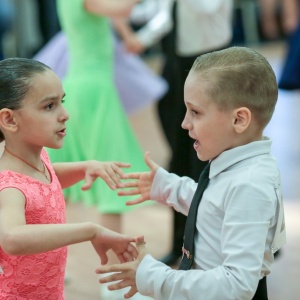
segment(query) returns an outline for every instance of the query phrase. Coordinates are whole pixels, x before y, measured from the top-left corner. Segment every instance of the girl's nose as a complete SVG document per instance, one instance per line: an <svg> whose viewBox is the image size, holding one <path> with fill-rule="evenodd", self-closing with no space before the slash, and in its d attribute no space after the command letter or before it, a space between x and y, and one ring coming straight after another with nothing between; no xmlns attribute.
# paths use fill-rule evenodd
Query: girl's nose
<svg viewBox="0 0 300 300"><path fill-rule="evenodd" d="M63 121L67 121L69 118L69 114L65 108L63 107L62 106L61 120Z"/></svg>

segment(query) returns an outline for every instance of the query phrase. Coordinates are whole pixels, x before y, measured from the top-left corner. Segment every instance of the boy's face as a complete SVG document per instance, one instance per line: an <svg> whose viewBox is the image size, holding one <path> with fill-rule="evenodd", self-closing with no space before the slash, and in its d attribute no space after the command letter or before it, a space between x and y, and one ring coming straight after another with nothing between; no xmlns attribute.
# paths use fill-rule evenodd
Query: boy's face
<svg viewBox="0 0 300 300"><path fill-rule="evenodd" d="M185 83L184 94L185 103L187 110L185 117L182 124L183 128L189 131L189 136L195 140L194 147L198 157L202 161L212 160L224 151L233 147L234 135L235 133L233 123L234 125L235 119L232 110L222 110L215 104L214 100L209 97L206 91L208 84L206 81L201 79L201 73L192 70L189 74Z"/></svg>

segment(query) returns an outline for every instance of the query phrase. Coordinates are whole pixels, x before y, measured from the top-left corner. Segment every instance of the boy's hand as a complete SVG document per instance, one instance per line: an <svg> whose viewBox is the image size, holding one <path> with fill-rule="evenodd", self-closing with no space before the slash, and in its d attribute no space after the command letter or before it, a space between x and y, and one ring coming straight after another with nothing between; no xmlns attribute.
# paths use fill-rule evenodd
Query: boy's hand
<svg viewBox="0 0 300 300"><path fill-rule="evenodd" d="M141 195L137 199L130 201L125 202L128 205L132 205L141 203L145 201L150 200L150 192L153 182L156 173L159 167L154 161L150 159L150 155L149 152L146 152L144 158L146 163L151 170L148 172L129 173L125 175L121 178L128 179L137 179L134 181L123 182L123 186L127 188L132 188L128 190L122 190L118 192L118 196L124 196Z"/></svg>
<svg viewBox="0 0 300 300"><path fill-rule="evenodd" d="M82 187L82 190L86 190L90 189L94 181L99 177L100 177L106 182L109 187L113 190L124 187L124 184L119 180L125 176L121 168L129 168L131 164L122 162L106 162L92 161L88 161L87 164L88 164L85 171L85 183Z"/></svg>
<svg viewBox="0 0 300 300"><path fill-rule="evenodd" d="M116 255L121 263L130 262L137 258L138 254L137 250L131 243L136 241L136 239L126 236L110 230L104 227L99 226L94 237L91 241L97 253L100 257L102 266L108 262L107 251L112 250Z"/></svg>
<svg viewBox="0 0 300 300"><path fill-rule="evenodd" d="M113 274L105 277L101 277L99 280L100 283L108 283L118 281L108 286L108 290L118 290L126 287L130 287L130 289L124 296L125 299L130 298L138 292L136 284L136 272L140 263L147 253L146 247L145 246L144 237L139 237L135 239L136 245L139 255L135 261L129 262L122 264L118 264L107 266L103 266L97 269L96 272L98 274L102 274L109 273L113 272Z"/></svg>

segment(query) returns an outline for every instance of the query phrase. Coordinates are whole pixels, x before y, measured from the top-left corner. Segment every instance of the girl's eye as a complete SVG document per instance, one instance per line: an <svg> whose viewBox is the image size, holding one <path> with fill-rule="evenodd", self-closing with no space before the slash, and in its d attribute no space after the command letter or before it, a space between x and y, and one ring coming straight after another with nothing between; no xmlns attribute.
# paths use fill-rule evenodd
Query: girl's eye
<svg viewBox="0 0 300 300"><path fill-rule="evenodd" d="M198 115L200 113L196 112L198 111L192 110L191 111L193 115Z"/></svg>
<svg viewBox="0 0 300 300"><path fill-rule="evenodd" d="M54 104L53 103L49 103L45 108L48 110L51 110L53 108Z"/></svg>

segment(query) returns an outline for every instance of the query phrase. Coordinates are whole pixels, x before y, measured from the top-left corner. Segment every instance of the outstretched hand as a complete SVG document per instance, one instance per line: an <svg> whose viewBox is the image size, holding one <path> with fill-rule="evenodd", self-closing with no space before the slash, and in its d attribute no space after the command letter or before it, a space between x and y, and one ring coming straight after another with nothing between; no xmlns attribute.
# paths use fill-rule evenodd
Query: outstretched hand
<svg viewBox="0 0 300 300"><path fill-rule="evenodd" d="M131 164L122 162L105 162L93 161L89 161L87 167L85 171L85 184L82 186L82 190L87 190L91 188L94 181L99 177L103 179L112 190L114 190L117 188L121 188L125 185L120 181L125 175L121 168L129 168Z"/></svg>
<svg viewBox="0 0 300 300"><path fill-rule="evenodd" d="M118 233L101 226L99 226L94 237L91 241L95 249L101 260L101 264L103 265L107 264L108 260L107 251L112 250L118 258L121 263L129 262L134 260L138 257L138 252L136 248L131 244L137 240L135 239Z"/></svg>
<svg viewBox="0 0 300 300"><path fill-rule="evenodd" d="M153 160L151 160L149 152L146 152L144 156L145 161L150 170L149 172L145 172L129 173L122 177L124 179L136 179L132 181L123 182L124 188L131 188L127 190L124 189L118 192L118 196L124 196L141 195L137 199L126 202L126 205L133 205L141 203L145 201L150 200L150 192L153 182L156 173L159 167Z"/></svg>
<svg viewBox="0 0 300 300"><path fill-rule="evenodd" d="M130 287L130 290L123 297L127 299L132 297L138 292L136 284L136 272L139 265L143 258L147 255L147 251L145 246L144 237L139 237L135 239L136 245L138 252L138 258L134 261L121 264L117 264L108 266L102 266L96 270L97 275L98 274L114 273L113 274L105 277L101 277L99 280L100 283L108 283L118 281L108 286L108 290L117 290L122 289L126 287Z"/></svg>

